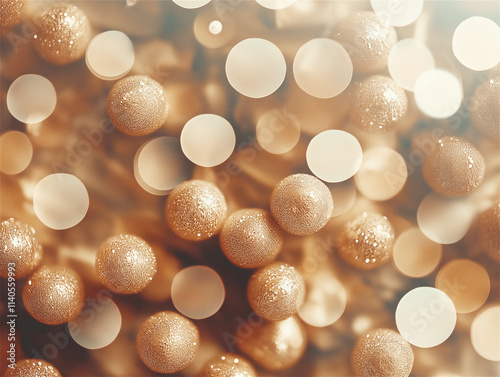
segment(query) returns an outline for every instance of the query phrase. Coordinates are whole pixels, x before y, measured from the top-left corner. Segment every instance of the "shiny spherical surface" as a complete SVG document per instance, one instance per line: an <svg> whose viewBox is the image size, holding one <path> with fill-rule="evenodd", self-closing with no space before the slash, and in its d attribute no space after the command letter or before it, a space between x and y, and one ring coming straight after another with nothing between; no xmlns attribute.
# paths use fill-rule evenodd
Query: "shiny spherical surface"
<svg viewBox="0 0 500 377"><path fill-rule="evenodd" d="M75 318L79 313L84 303L84 293L83 284L80 278L76 272L69 268L54 265L52 266L43 266L29 278L24 287L22 296L25 307L34 318L40 322L51 325L56 325L65 323Z"/></svg>
<svg viewBox="0 0 500 377"><path fill-rule="evenodd" d="M192 362L198 350L200 340L198 329L191 321L181 315L174 312L164 311L150 316L142 325L137 335L136 346L139 355L142 360L151 370L161 373L174 373L183 369Z"/></svg>
<svg viewBox="0 0 500 377"><path fill-rule="evenodd" d="M137 75L124 78L119 81L114 85L109 94L107 104L108 114L113 125L122 132L129 135L138 136L149 134L159 129L166 120L169 106L166 93L163 87L156 81L146 76Z"/></svg>
<svg viewBox="0 0 500 377"><path fill-rule="evenodd" d="M3 376L6 377L61 377L60 372L51 364L43 360L39 359L24 359L15 363L15 369L7 368Z"/></svg>
<svg viewBox="0 0 500 377"><path fill-rule="evenodd" d="M500 140L500 77L496 77L486 81L480 86L476 90L470 102L470 107L471 123L475 126L486 136L496 140Z"/></svg>
<svg viewBox="0 0 500 377"><path fill-rule="evenodd" d="M23 17L25 1L23 0L11 0L7 1L1 1L0 6L0 18L1 22L0 27L2 29L6 29L19 24Z"/></svg>
<svg viewBox="0 0 500 377"><path fill-rule="evenodd" d="M9 269L15 278L23 278L32 272L42 259L43 252L37 236L34 229L30 226L20 221L11 218L1 222L0 249L0 276L7 278L9 275Z"/></svg>
<svg viewBox="0 0 500 377"><path fill-rule="evenodd" d="M199 241L207 239L219 232L220 229L226 216L227 208L226 202L223 194L216 186L206 181L200 180L191 180L183 183L176 187L170 194L167 200L166 207L166 220L172 230L180 237L188 240Z"/></svg>
<svg viewBox="0 0 500 377"><path fill-rule="evenodd" d="M479 228L481 240L483 246L490 256L495 260L500 261L500 204L495 204L483 213L480 218L479 223Z"/></svg>
<svg viewBox="0 0 500 377"><path fill-rule="evenodd" d="M423 173L426 181L435 192L441 195L449 197L456 197L466 195L475 190L483 180L485 171L485 160L479 151L466 140L454 136L452 137L444 137L440 139L427 157L423 165Z"/></svg>
<svg viewBox="0 0 500 377"><path fill-rule="evenodd" d="M96 270L99 279L106 287L115 292L125 294L131 294L140 292L150 283L157 271L157 264L155 255L148 243L136 236L123 234L107 239L100 247L97 253L95 262Z"/></svg>
<svg viewBox="0 0 500 377"><path fill-rule="evenodd" d="M412 349L409 343L397 332L389 329L380 328L369 332L360 337L355 345L351 355L351 362L353 370L356 376L361 377L371 377L375 376L382 377L391 377L396 376L401 377L405 377L409 376L413 367L414 357Z"/></svg>
<svg viewBox="0 0 500 377"><path fill-rule="evenodd" d="M315 233L324 227L329 220L333 209L333 200L329 189L324 183L315 177L307 174L295 174L285 178L276 185L271 196L270 205L272 213L278 224L286 231L292 234L299 235L307 235Z"/></svg>
<svg viewBox="0 0 500 377"><path fill-rule="evenodd" d="M281 249L283 242L283 232L276 223L269 212L261 209L243 209L235 212L229 216L221 230L220 237L221 248L228 259L234 264L240 267L247 268L258 268L268 264L276 258Z"/></svg>
<svg viewBox="0 0 500 377"><path fill-rule="evenodd" d="M356 126L365 131L373 133L380 132L387 132L393 130L406 114L408 107L408 100L404 90L395 83L391 78L385 76L378 75L367 78L356 85L353 96L350 112L351 119Z"/></svg>
<svg viewBox="0 0 500 377"><path fill-rule="evenodd" d="M346 224L337 242L340 256L348 263L360 269L366 270L375 268L387 262L390 258L392 254L394 241L394 231L392 225L386 217L376 213L365 213Z"/></svg>
<svg viewBox="0 0 500 377"><path fill-rule="evenodd" d="M70 63L79 59L84 55L92 33L91 26L84 12L75 6L70 4L61 3L54 7L45 10L36 18L35 25L39 25L36 33L33 38L35 48L42 58L52 63L63 65Z"/></svg>
<svg viewBox="0 0 500 377"><path fill-rule="evenodd" d="M240 356L234 354L224 353L226 354L219 355L211 359L206 363L199 376L202 377L256 377L257 375L251 364L246 360Z"/></svg>
<svg viewBox="0 0 500 377"><path fill-rule="evenodd" d="M275 262L255 272L250 278L247 289L247 294L248 300L252 308L257 314L265 319L274 321L283 320L295 314L302 305L305 297L305 283L300 273L293 267L283 263Z"/></svg>

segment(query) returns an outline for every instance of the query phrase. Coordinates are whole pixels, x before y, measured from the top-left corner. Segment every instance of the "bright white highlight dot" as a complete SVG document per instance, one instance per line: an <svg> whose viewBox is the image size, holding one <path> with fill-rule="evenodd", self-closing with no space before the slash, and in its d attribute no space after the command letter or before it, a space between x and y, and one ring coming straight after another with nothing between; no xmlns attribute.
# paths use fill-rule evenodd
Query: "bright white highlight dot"
<svg viewBox="0 0 500 377"><path fill-rule="evenodd" d="M217 20L212 20L214 21L211 21L208 27L210 33L214 35L217 35L221 33L223 28L223 26L221 22Z"/></svg>
<svg viewBox="0 0 500 377"><path fill-rule="evenodd" d="M256 129L256 137L259 144L266 151L273 154L282 154L288 152L296 146L300 138L301 132L300 124L297 117L292 114L288 114L284 108L283 110L275 109L263 114L257 122Z"/></svg>
<svg viewBox="0 0 500 377"><path fill-rule="evenodd" d="M423 0L407 0L403 1L385 0L371 0L371 5L373 9L378 15L381 18L393 26L399 27L408 25L416 21L421 14L424 2Z"/></svg>
<svg viewBox="0 0 500 377"><path fill-rule="evenodd" d="M220 12L218 14L217 9L208 8L208 9L199 12L194 21L193 28L194 35L197 41L202 45L209 48L218 48L227 44L234 36L236 29L235 20L231 17L221 17Z"/></svg>
<svg viewBox="0 0 500 377"><path fill-rule="evenodd" d="M297 1L298 0L256 0L256 2L260 4L263 7L274 10L283 9L288 7Z"/></svg>
<svg viewBox="0 0 500 377"><path fill-rule="evenodd" d="M33 154L33 150L31 142L27 135L22 132L16 131L8 131L0 136L0 171L6 174L18 174L25 170L30 164Z"/></svg>
<svg viewBox="0 0 500 377"><path fill-rule="evenodd" d="M472 324L471 329L471 339L473 347L480 356L488 360L495 361L500 361L500 306L497 305L484 310L479 314L477 315Z"/></svg>
<svg viewBox="0 0 500 377"><path fill-rule="evenodd" d="M174 3L183 8L188 9L194 9L199 8L209 3L212 0L172 0Z"/></svg>

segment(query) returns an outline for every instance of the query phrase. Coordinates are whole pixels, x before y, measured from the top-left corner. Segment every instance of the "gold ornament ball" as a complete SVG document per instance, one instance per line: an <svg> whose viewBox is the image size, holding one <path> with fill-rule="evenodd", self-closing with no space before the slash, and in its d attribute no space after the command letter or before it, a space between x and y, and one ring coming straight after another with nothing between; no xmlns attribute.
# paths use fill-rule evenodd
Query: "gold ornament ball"
<svg viewBox="0 0 500 377"><path fill-rule="evenodd" d="M0 3L0 24L2 31L6 30L14 26L18 25L21 21L24 15L25 0L2 0Z"/></svg>
<svg viewBox="0 0 500 377"><path fill-rule="evenodd" d="M496 141L500 141L500 76L489 79L477 88L470 102L470 114L472 124L482 132L486 136Z"/></svg>
<svg viewBox="0 0 500 377"><path fill-rule="evenodd" d="M479 228L482 245L489 255L495 260L500 262L500 202L492 206L484 212L481 216L479 220Z"/></svg>
<svg viewBox="0 0 500 377"><path fill-rule="evenodd" d="M239 355L224 353L213 358L208 361L203 368L199 376L200 377L256 377L257 375L251 364L245 359Z"/></svg>
<svg viewBox="0 0 500 377"><path fill-rule="evenodd" d="M4 377L62 377L59 371L51 364L43 360L37 359L24 359L19 361L15 365L15 369L7 368L5 372Z"/></svg>

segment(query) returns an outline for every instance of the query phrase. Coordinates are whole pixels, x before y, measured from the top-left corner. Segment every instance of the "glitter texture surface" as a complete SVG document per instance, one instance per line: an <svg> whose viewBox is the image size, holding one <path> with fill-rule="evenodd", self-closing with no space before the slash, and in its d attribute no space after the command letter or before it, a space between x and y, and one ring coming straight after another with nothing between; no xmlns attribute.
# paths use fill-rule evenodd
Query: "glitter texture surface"
<svg viewBox="0 0 500 377"><path fill-rule="evenodd" d="M388 261L392 254L394 242L394 231L392 226L387 217L374 213L365 213L361 215L346 225L340 235L337 243L340 256L348 263L360 269L372 269L380 266Z"/></svg>
<svg viewBox="0 0 500 377"><path fill-rule="evenodd" d="M199 346L199 333L197 327L189 320L181 315L174 312L164 311L155 314L149 317L142 325L138 333L137 338L136 345L138 353L143 362L152 370L161 373L174 373L184 368L193 361Z"/></svg>
<svg viewBox="0 0 500 377"><path fill-rule="evenodd" d="M95 265L97 274L100 281L107 287L115 292L125 294L131 294L140 292L150 283L157 271L157 264L155 255L150 246L142 239L136 236L123 234L110 238L104 242L97 253Z"/></svg>
<svg viewBox="0 0 500 377"><path fill-rule="evenodd" d="M25 0L2 0L0 4L0 13L1 27L2 31L7 29L20 23L23 16L24 10Z"/></svg>
<svg viewBox="0 0 500 377"><path fill-rule="evenodd" d="M481 216L479 222L479 227L482 244L485 249L494 260L500 261L500 203L497 203L484 212Z"/></svg>
<svg viewBox="0 0 500 377"><path fill-rule="evenodd" d="M292 234L299 235L309 235L318 231L324 227L329 220L333 209L333 200L329 189L324 183L312 175L304 174L296 174L287 177L277 184L272 193L270 203L272 213L278 224L286 231Z"/></svg>
<svg viewBox="0 0 500 377"><path fill-rule="evenodd" d="M3 376L6 377L61 377L61 375L57 369L51 364L43 360L37 359L24 359L16 363L16 367L14 369L8 368Z"/></svg>
<svg viewBox="0 0 500 377"><path fill-rule="evenodd" d="M201 180L191 180L183 183L175 188L170 194L167 200L166 207L166 220L172 230L180 237L188 240L199 241L207 239L219 232L226 216L227 208L225 199L221 191L214 185L208 182Z"/></svg>
<svg viewBox="0 0 500 377"><path fill-rule="evenodd" d="M250 363L240 356L226 353L215 357L208 361L201 373L198 377L256 377L257 375Z"/></svg>
<svg viewBox="0 0 500 377"><path fill-rule="evenodd" d="M228 259L234 264L240 267L247 268L258 268L268 264L276 258L281 249L283 242L283 232L276 223L269 212L261 209L243 209L235 212L228 218L221 230L220 239L221 248Z"/></svg>
<svg viewBox="0 0 500 377"><path fill-rule="evenodd" d="M283 320L295 314L304 302L305 292L305 283L300 273L292 266L282 263L277 262L262 268L254 273L251 277L248 284L247 291L248 300L253 310L259 315L265 319L274 321L279 320Z"/></svg>
<svg viewBox="0 0 500 377"><path fill-rule="evenodd" d="M396 377L409 377L413 366L414 358L412 349L408 342L396 331L381 328L369 332L360 337L355 345L351 355L351 362L354 373L358 377Z"/></svg>
<svg viewBox="0 0 500 377"><path fill-rule="evenodd" d="M58 266L43 266L29 278L24 287L22 296L24 304L29 313L37 320L43 323L51 325L63 324L73 319L78 315L84 304L84 295L83 284L80 278L76 272L69 268Z"/></svg>
<svg viewBox="0 0 500 377"><path fill-rule="evenodd" d="M427 157L423 165L423 172L425 180L434 191L442 196L455 197L462 196L468 194L476 189L483 180L485 171L485 160L479 151L466 140L454 136L452 137L444 137L438 140L431 152Z"/></svg>
<svg viewBox="0 0 500 377"><path fill-rule="evenodd" d="M473 124L485 135L496 140L500 140L500 76L488 80L476 89L470 103L470 112L472 124Z"/></svg>
<svg viewBox="0 0 500 377"><path fill-rule="evenodd" d="M25 277L33 271L42 259L43 251L34 229L30 226L20 221L11 218L1 223L0 252L0 276L4 277L8 277L8 271L9 263L15 263L15 278L19 279Z"/></svg>
<svg viewBox="0 0 500 377"><path fill-rule="evenodd" d="M156 81L146 76L137 75L139 76L130 76L120 80L113 87L109 94L107 104L108 114L113 125L122 132L129 135L137 136L149 134L159 129L163 124L167 117L169 105L166 93L163 87Z"/></svg>

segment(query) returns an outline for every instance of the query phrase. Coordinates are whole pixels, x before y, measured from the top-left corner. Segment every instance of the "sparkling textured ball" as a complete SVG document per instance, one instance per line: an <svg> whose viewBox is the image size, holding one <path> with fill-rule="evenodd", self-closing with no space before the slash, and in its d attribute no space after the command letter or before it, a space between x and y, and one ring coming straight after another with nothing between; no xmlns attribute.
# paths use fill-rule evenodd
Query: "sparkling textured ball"
<svg viewBox="0 0 500 377"><path fill-rule="evenodd" d="M333 208L333 200L329 189L324 183L312 175L304 174L295 174L285 178L276 185L272 193L270 203L272 213L278 224L286 231L292 234L299 235L310 235L322 229L330 219Z"/></svg>
<svg viewBox="0 0 500 377"><path fill-rule="evenodd" d="M401 377L409 377L413 366L414 358L412 349L410 345L398 332L388 329L380 328L368 332L359 338L355 345L351 355L351 362L354 373L358 377L392 377L396 376Z"/></svg>
<svg viewBox="0 0 500 377"><path fill-rule="evenodd" d="M483 246L490 256L495 260L500 261L500 202L492 206L482 214L479 220L479 228L481 240Z"/></svg>
<svg viewBox="0 0 500 377"><path fill-rule="evenodd" d="M7 368L5 372L4 377L62 377L59 371L51 364L43 360L37 359L24 359L16 362L14 369Z"/></svg>
<svg viewBox="0 0 500 377"><path fill-rule="evenodd" d="M19 24L21 22L24 12L25 0L2 0L0 4L0 24L2 31Z"/></svg>
<svg viewBox="0 0 500 377"><path fill-rule="evenodd" d="M294 267L283 263L275 262L256 271L250 278L247 289L247 294L248 300L253 310L261 317L268 320L283 320L295 314L303 304L305 295L305 284L301 275Z"/></svg>
<svg viewBox="0 0 500 377"><path fill-rule="evenodd" d="M240 356L234 354L224 353L226 354L219 355L211 359L206 363L199 376L200 377L256 377L257 375L253 367L247 360Z"/></svg>
<svg viewBox="0 0 500 377"><path fill-rule="evenodd" d="M392 254L394 242L394 231L392 225L386 217L376 213L365 213L346 224L337 241L338 250L341 257L348 263L360 269L369 270L380 266L388 261Z"/></svg>
<svg viewBox="0 0 500 377"><path fill-rule="evenodd" d="M136 75L123 78L114 85L109 94L107 104L108 114L113 125L122 132L129 135L138 136L149 134L159 129L165 121L167 117L169 105L166 93L163 87L157 82L147 76Z"/></svg>
<svg viewBox="0 0 500 377"><path fill-rule="evenodd" d="M400 87L389 77L379 75L375 75L367 78L357 84L354 91L350 109L350 117L352 121L356 126L365 131L370 133L385 132L392 131L406 114L408 107L408 101L404 90Z"/></svg>
<svg viewBox="0 0 500 377"><path fill-rule="evenodd" d="M83 284L80 278L76 272L69 268L61 266L51 265L53 266L44 266L37 271L29 278L24 287L22 296L25 307L34 318L40 322L51 325L56 325L65 323L73 319L78 315L84 304L84 293Z"/></svg>
<svg viewBox="0 0 500 377"><path fill-rule="evenodd" d="M63 65L73 62L81 58L85 54L87 46L92 36L92 32L90 24L84 12L72 4L60 3L53 7L45 10L40 13L35 20L35 24L38 25L37 31L33 38L35 48L42 58L52 63Z"/></svg>
<svg viewBox="0 0 500 377"><path fill-rule="evenodd" d="M466 140L453 136L449 137L444 137L439 140L425 160L423 167L424 178L431 188L438 194L449 197L456 197L468 194L475 190L483 180L485 171L485 160L479 151Z"/></svg>
<svg viewBox="0 0 500 377"><path fill-rule="evenodd" d="M477 88L470 102L470 112L472 124L473 124L486 136L495 140L500 140L500 76L488 80Z"/></svg>
<svg viewBox="0 0 500 377"><path fill-rule="evenodd" d="M34 229L30 226L20 221L11 218L1 222L0 251L0 276L7 278L9 275L9 268L14 274L13 276L18 279L25 277L31 273L37 266L41 260L43 253L42 248L36 235Z"/></svg>
<svg viewBox="0 0 500 377"><path fill-rule="evenodd" d="M137 335L136 346L139 355L145 365L155 372L164 373L174 373L183 369L189 365L193 360L198 350L200 341L198 329L192 322L178 313L167 311L163 311L150 316L142 325Z"/></svg>
<svg viewBox="0 0 500 377"><path fill-rule="evenodd" d="M228 259L234 264L240 267L247 268L258 268L267 265L275 259L280 251L283 243L283 236L282 231L276 223L269 212L261 209L243 209L235 212L229 216L221 230L220 237L221 248Z"/></svg>
<svg viewBox="0 0 500 377"><path fill-rule="evenodd" d="M355 71L365 73L373 73L382 70L387 66L390 52L392 48L397 42L397 35L395 29L386 21L373 12L360 12L350 17L341 24L334 38L343 45L351 57Z"/></svg>
<svg viewBox="0 0 500 377"><path fill-rule="evenodd" d="M200 180L191 180L183 183L176 187L170 194L167 200L166 207L166 220L172 230L179 236L187 240L199 241L207 239L219 232L226 216L227 208L226 202L223 194L216 186L206 181Z"/></svg>
<svg viewBox="0 0 500 377"><path fill-rule="evenodd" d="M99 279L106 287L115 292L125 294L131 294L140 292L150 283L157 271L157 264L155 255L149 244L137 236L121 234L110 238L103 243L97 253L95 263L97 275Z"/></svg>

